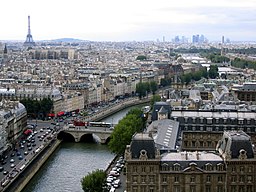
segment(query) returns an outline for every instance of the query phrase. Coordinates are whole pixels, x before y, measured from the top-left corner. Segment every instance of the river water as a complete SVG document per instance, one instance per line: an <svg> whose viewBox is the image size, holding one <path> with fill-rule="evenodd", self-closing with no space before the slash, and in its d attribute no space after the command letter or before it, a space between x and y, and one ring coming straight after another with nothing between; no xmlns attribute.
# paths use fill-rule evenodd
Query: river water
<svg viewBox="0 0 256 192"><path fill-rule="evenodd" d="M93 143L71 143L64 142L60 146L33 178L29 183L24 189L23 192L83 192L81 185L81 179L90 172L97 169L105 169L112 160L114 158L114 154L111 153L107 146L108 145L104 145ZM126 115L129 110L134 107L130 107L119 112L101 121L117 124L120 119ZM140 105L139 107L144 105Z"/></svg>

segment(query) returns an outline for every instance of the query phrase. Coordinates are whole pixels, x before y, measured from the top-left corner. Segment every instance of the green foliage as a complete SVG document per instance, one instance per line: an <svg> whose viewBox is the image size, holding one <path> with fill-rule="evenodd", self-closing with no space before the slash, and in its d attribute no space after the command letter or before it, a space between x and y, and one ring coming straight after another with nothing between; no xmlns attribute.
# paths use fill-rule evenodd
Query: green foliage
<svg viewBox="0 0 256 192"><path fill-rule="evenodd" d="M38 117L39 115L39 114L44 117L46 117L47 114L51 112L53 105L53 101L51 99L47 98L42 98L44 99L37 101L39 100L33 100L29 98L25 98L27 99L23 99L19 101L24 105L26 109L28 114L30 114L34 117Z"/></svg>
<svg viewBox="0 0 256 192"><path fill-rule="evenodd" d="M210 70L209 68L208 74L209 78L214 79L218 77L219 76L218 71L218 66L216 65L210 65Z"/></svg>
<svg viewBox="0 0 256 192"><path fill-rule="evenodd" d="M227 57L223 56L219 53L209 53L211 54L207 53L209 54L202 54L202 56L203 56L210 60L211 62L216 63L223 63L228 62L231 60Z"/></svg>
<svg viewBox="0 0 256 192"><path fill-rule="evenodd" d="M155 81L151 81L149 87L150 85L150 89L153 94L154 95L158 88L158 86L156 82Z"/></svg>
<svg viewBox="0 0 256 192"><path fill-rule="evenodd" d="M160 79L160 85L164 87L167 86L171 85L171 79L169 78L164 78Z"/></svg>
<svg viewBox="0 0 256 192"><path fill-rule="evenodd" d="M145 97L148 93L152 92L154 95L156 91L157 91L158 87L157 83L154 81L150 81L152 82L141 82L136 84L136 93L138 93L140 98Z"/></svg>
<svg viewBox="0 0 256 192"><path fill-rule="evenodd" d="M97 169L96 171L93 171L87 175L82 178L81 181L82 188L84 192L106 192L108 191L106 187L106 178L107 174L102 170Z"/></svg>
<svg viewBox="0 0 256 192"><path fill-rule="evenodd" d="M231 60L231 65L235 67L245 69L245 68L256 69L256 61L250 61L238 58L235 58L232 62Z"/></svg>
<svg viewBox="0 0 256 192"><path fill-rule="evenodd" d="M140 60L140 61L148 59L145 57L147 56L142 55L138 55L140 56L137 56L136 60Z"/></svg>
<svg viewBox="0 0 256 192"><path fill-rule="evenodd" d="M201 79L202 78L207 78L208 76L207 68L205 67L201 68L200 70L193 73L188 73L181 76L181 81L186 84L189 84L192 80L197 81Z"/></svg>
<svg viewBox="0 0 256 192"><path fill-rule="evenodd" d="M137 108L133 108L135 109L130 110L125 117L121 120L119 122L115 127L115 128L112 133L110 142L108 144L109 147L112 152L119 155L123 154L126 148L126 145L129 145L134 134L134 133L143 131L145 127L146 121L147 120L143 118L143 114L141 110Z"/></svg>

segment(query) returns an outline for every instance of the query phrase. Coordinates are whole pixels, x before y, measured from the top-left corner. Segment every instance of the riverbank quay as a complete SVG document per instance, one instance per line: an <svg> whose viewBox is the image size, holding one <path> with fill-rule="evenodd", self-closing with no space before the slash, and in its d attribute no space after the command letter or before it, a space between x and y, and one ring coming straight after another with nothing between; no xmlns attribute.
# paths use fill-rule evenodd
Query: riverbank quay
<svg viewBox="0 0 256 192"><path fill-rule="evenodd" d="M41 146L41 150L36 153L35 154L32 159L28 160L26 165L25 165L24 169L20 170L19 169L18 175L14 178L11 179L9 184L2 189L3 192L19 192L23 190L23 189L37 172L59 146L61 144L61 140L55 139L53 139L44 144L44 146Z"/></svg>
<svg viewBox="0 0 256 192"><path fill-rule="evenodd" d="M111 106L103 111L101 111L93 115L85 117L84 120L87 121L99 121L122 110L129 107L138 105L146 103L149 103L151 98L153 97L149 96L148 98L138 99L140 98L133 98L123 101L120 102L116 104Z"/></svg>

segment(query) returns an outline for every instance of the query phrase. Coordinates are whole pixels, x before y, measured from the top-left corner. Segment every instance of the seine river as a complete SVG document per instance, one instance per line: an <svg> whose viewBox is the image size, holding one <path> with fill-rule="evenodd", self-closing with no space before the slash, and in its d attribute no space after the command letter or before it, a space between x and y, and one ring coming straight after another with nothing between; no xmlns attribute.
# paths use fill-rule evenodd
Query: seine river
<svg viewBox="0 0 256 192"><path fill-rule="evenodd" d="M66 143L64 142L55 152L24 189L23 192L83 192L80 181L87 173L97 169L105 169L115 156L108 149L107 145L103 145L94 143ZM127 108L101 121L117 124L120 119L126 115L131 108ZM141 107L142 105L138 106Z"/></svg>

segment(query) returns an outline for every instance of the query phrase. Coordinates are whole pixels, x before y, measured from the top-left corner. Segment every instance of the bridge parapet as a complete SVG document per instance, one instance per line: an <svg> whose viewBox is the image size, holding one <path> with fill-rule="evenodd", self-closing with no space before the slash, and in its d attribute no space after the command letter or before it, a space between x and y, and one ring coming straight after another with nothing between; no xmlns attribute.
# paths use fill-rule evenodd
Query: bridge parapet
<svg viewBox="0 0 256 192"><path fill-rule="evenodd" d="M75 140L75 142L80 142L82 136L89 134L97 136L100 140L101 145L102 144L105 144L109 139L111 135L112 131L113 130L104 130L107 128L105 128L101 130L99 128L95 129L91 129L81 128L75 127L77 128L69 128L62 131L65 133L67 133L73 136Z"/></svg>

